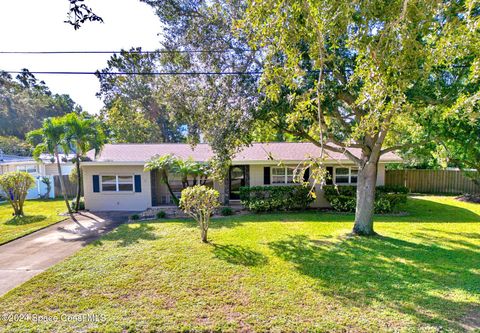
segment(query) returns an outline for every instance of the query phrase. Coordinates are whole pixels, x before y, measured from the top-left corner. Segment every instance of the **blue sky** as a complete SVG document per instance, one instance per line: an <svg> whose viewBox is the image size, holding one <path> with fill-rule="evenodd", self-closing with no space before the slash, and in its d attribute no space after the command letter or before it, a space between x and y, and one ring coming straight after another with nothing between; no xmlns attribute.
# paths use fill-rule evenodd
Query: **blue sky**
<svg viewBox="0 0 480 333"><path fill-rule="evenodd" d="M161 24L151 7L137 0L86 0L85 3L104 19L104 23L87 23L79 30L75 30L69 25L62 22L67 18L68 0L1 0L0 5L0 51L65 51L80 50L111 51L140 46L147 51L160 47ZM72 55L8 55L0 54L0 69L15 71L26 68L32 71L94 71L105 67L110 54ZM37 75L38 79L43 79L54 93L67 93L88 112L97 114L103 103L94 95L99 89L98 79L94 76Z"/></svg>

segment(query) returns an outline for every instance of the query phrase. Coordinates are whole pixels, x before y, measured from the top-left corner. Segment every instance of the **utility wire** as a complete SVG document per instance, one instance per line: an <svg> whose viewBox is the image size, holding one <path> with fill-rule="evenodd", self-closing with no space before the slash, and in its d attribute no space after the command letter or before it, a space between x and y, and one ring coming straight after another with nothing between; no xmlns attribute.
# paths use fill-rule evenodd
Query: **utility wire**
<svg viewBox="0 0 480 333"><path fill-rule="evenodd" d="M223 49L221 50L166 50L144 51L133 50L109 51L0 51L0 54L117 54L123 53L140 54L145 54L166 53L164 54L173 53L226 53L234 51L251 52L253 50L241 49Z"/></svg>
<svg viewBox="0 0 480 333"><path fill-rule="evenodd" d="M261 71L250 71L242 72L238 71L226 72L103 72L75 71L29 71L29 73L36 75L40 74L43 75L45 74L50 75L95 75L99 74L104 75L131 75L154 76L179 75L190 75L194 76L201 75L260 75L264 73ZM25 72L21 71L4 71L0 70L0 73L15 74L21 74Z"/></svg>

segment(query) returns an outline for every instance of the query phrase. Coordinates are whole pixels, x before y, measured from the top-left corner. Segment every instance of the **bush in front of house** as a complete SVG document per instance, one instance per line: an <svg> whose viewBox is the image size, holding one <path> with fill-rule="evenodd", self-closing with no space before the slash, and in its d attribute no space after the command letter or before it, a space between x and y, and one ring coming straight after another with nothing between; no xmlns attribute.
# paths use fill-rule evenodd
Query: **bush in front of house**
<svg viewBox="0 0 480 333"><path fill-rule="evenodd" d="M24 212L23 207L29 190L35 186L35 179L27 172L16 171L14 172L8 172L0 176L0 197L4 198L9 202L12 207L14 211L14 216L17 217L24 216Z"/></svg>
<svg viewBox="0 0 480 333"><path fill-rule="evenodd" d="M156 218L159 219L167 218L166 217L166 212L164 211L158 211L156 214Z"/></svg>
<svg viewBox="0 0 480 333"><path fill-rule="evenodd" d="M140 215L138 214L134 214L130 216L130 219L133 221L138 220L140 219Z"/></svg>
<svg viewBox="0 0 480 333"><path fill-rule="evenodd" d="M395 212L401 204L406 203L407 200L408 188L401 186L379 186L376 190L376 194L374 208L375 213L382 214ZM356 193L357 187L353 186L339 186L329 185L323 187L324 195L327 200L335 211L344 212L355 212L356 204Z"/></svg>
<svg viewBox="0 0 480 333"><path fill-rule="evenodd" d="M229 216L233 215L234 212L233 211L231 207L223 207L220 212L222 216Z"/></svg>
<svg viewBox="0 0 480 333"><path fill-rule="evenodd" d="M264 186L242 187L240 189L240 199L245 208L252 211L257 212L282 211L304 210L315 200L310 194L310 188L302 185L293 185L291 186Z"/></svg>
<svg viewBox="0 0 480 333"><path fill-rule="evenodd" d="M180 206L185 213L196 220L201 230L201 238L203 243L208 243L207 236L208 229L210 220L210 216L214 213L215 209L220 205L219 198L219 192L213 189L203 185L194 185L196 186L184 188L181 193Z"/></svg>
<svg viewBox="0 0 480 333"><path fill-rule="evenodd" d="M76 205L76 200L72 200L71 202L71 206L73 210L78 211L85 210L85 205L84 198L82 197L79 202L79 204L77 208Z"/></svg>

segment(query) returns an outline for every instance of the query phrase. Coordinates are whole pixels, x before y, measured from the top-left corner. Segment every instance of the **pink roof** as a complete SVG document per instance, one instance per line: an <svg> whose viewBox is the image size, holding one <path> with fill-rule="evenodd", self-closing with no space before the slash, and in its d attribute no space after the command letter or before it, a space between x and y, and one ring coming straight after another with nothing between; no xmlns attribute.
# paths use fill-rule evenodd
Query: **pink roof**
<svg viewBox="0 0 480 333"><path fill-rule="evenodd" d="M95 158L92 150L87 155L92 161L101 162L137 162L142 163L147 161L155 155L161 155L172 154L183 159L191 158L196 161L207 161L213 157L214 153L208 144L198 144L193 148L188 144L166 143L168 144L106 144L100 155ZM273 142L271 143L255 143L242 149L233 159L234 162L275 161L300 161L310 157L318 157L320 154L320 148L311 143L285 143ZM393 153L387 153L382 156L381 160L391 162L400 162L403 160L399 156ZM331 160L343 161L348 160L343 154L326 151ZM357 147L348 149L356 156L360 156L360 151Z"/></svg>

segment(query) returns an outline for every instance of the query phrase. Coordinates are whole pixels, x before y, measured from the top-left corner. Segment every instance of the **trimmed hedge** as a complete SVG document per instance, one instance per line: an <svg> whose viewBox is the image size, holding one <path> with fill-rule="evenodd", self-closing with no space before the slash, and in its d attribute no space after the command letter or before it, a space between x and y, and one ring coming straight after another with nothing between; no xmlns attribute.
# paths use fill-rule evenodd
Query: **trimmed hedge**
<svg viewBox="0 0 480 333"><path fill-rule="evenodd" d="M240 199L245 208L255 212L282 211L304 210L315 200L309 193L309 188L301 185L293 185L291 186L264 186L242 187L240 189Z"/></svg>
<svg viewBox="0 0 480 333"><path fill-rule="evenodd" d="M408 188L400 186L378 186L376 189L376 195L374 207L375 213L390 213L396 211L400 204L406 203L407 200ZM353 186L336 186L331 185L323 187L324 195L326 199L331 205L334 210L342 212L355 212L356 204L356 193L357 187Z"/></svg>

